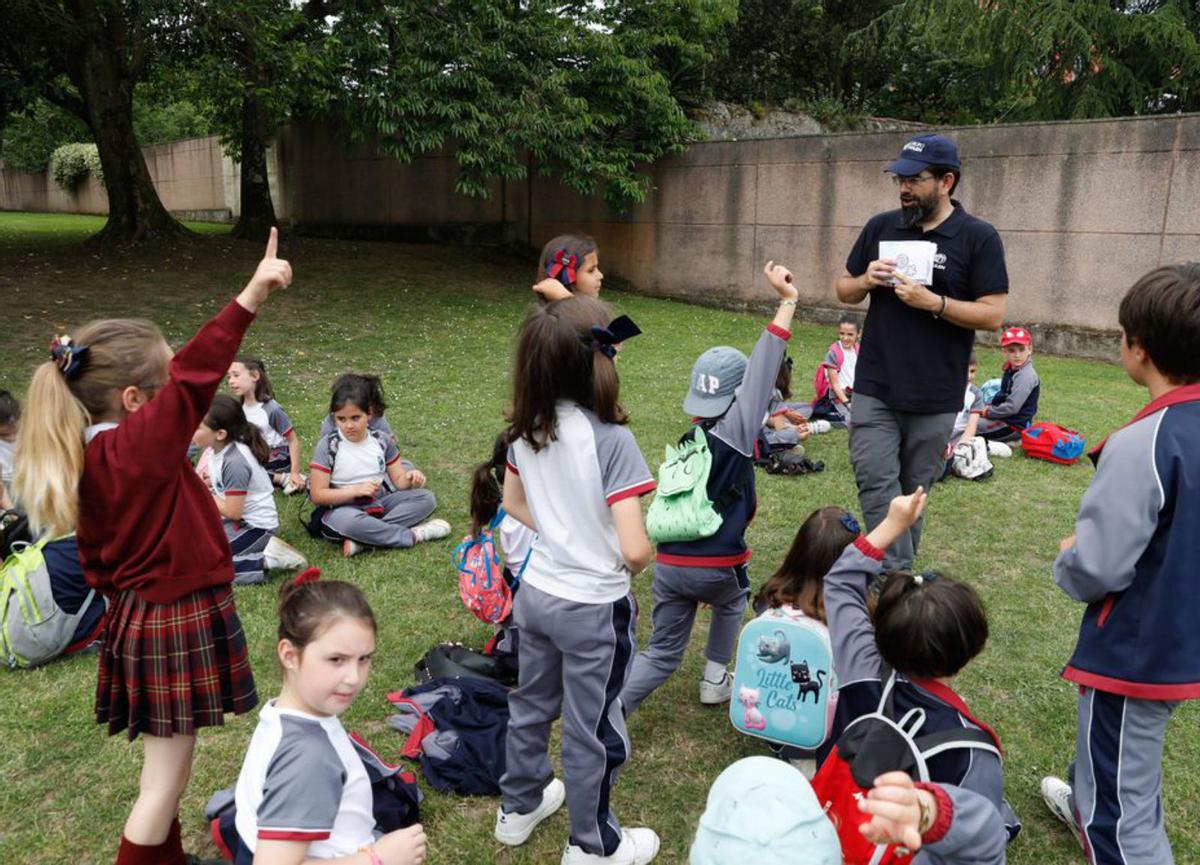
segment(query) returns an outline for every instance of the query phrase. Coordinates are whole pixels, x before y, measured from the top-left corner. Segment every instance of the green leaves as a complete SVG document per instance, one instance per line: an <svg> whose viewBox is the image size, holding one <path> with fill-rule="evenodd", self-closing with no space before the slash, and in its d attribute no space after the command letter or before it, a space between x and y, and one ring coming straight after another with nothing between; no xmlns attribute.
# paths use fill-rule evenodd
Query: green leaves
<svg viewBox="0 0 1200 865"><path fill-rule="evenodd" d="M525 178L525 154L532 154L540 173L554 175L583 194L601 188L609 202L619 208L644 198L648 180L636 167L681 148L693 131L658 60L663 56L706 58L702 38L733 15L730 0L680 0L654 4L641 0L600 4L516 3L499 0L445 0L433 4L411 0L383 0L367 8L348 9L333 25L329 46L337 78L348 83L335 107L359 141L382 136L381 147L401 160L444 146L454 147L460 169L456 187L466 194L486 196L491 177ZM654 5L681 23L689 11L704 13L687 22L687 34L672 29L651 13Z"/></svg>

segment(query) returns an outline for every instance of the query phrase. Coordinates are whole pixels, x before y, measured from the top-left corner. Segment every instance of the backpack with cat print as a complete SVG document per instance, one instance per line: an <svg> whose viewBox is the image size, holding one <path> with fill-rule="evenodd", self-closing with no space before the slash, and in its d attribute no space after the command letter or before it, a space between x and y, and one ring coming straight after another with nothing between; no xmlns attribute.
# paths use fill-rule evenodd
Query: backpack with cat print
<svg viewBox="0 0 1200 865"><path fill-rule="evenodd" d="M647 513L646 526L649 538L656 543L690 541L713 536L721 526L722 517L706 493L712 465L712 455L703 426L697 424L690 433L683 436L677 446L666 446L665 459L659 468L655 497Z"/></svg>
<svg viewBox="0 0 1200 865"><path fill-rule="evenodd" d="M993 737L987 731L965 727L921 735L926 713L921 709L912 709L899 719L895 718L894 701L895 672L885 669L883 690L877 711L857 718L848 725L813 779L812 786L817 798L837 829L845 865L887 865L911 861L912 852L894 845L878 845L868 842L858 828L872 817L858 808L859 802L872 788L877 777L891 771L905 771L917 782L930 782L927 760L937 755L953 749L974 749L995 754L1000 759L1001 753Z"/></svg>
<svg viewBox="0 0 1200 865"><path fill-rule="evenodd" d="M827 630L819 623L792 609L771 609L743 627L737 644L730 710L730 721L739 732L780 744L814 750L825 742L832 721L837 684L833 673L832 652Z"/></svg>
<svg viewBox="0 0 1200 865"><path fill-rule="evenodd" d="M527 557L514 577L514 582L511 587L503 577L503 566L495 541L495 532L507 513L500 507L492 521L477 534L466 536L453 552L453 560L459 573L459 594L464 605L481 621L491 624L498 624L508 618L512 610L513 593L528 561Z"/></svg>
<svg viewBox="0 0 1200 865"><path fill-rule="evenodd" d="M79 625L96 599L96 591L91 589L76 613L67 613L55 599L53 580L42 551L49 538L43 537L35 543L19 546L4 562L3 580L0 584L0 657L11 667L36 667L57 658L71 645Z"/></svg>

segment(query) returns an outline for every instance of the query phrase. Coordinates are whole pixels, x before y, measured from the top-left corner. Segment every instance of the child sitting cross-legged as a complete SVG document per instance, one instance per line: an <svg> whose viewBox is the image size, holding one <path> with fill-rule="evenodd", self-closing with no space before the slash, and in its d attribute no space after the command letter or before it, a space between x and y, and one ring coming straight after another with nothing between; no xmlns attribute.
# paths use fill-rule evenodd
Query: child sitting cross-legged
<svg viewBox="0 0 1200 865"><path fill-rule="evenodd" d="M999 392L979 413L977 432L986 439L1004 442L1020 441L1020 432L1031 424L1037 412L1040 393L1040 379L1032 363L1032 337L1028 329L1021 327L1009 327L1002 333L1001 346L1005 356L1004 371Z"/></svg>
<svg viewBox="0 0 1200 865"><path fill-rule="evenodd" d="M337 429L319 440L309 467L314 470L310 482L310 498L321 510L317 517L326 532L342 538L344 556L349 557L372 547L407 548L415 544L447 537L451 526L443 519L428 519L438 504L432 492L425 489L426 477L418 469L405 469L394 439L370 428L371 389L358 377L339 381L332 394L330 407Z"/></svg>
<svg viewBox="0 0 1200 865"><path fill-rule="evenodd" d="M999 750L999 740L986 724L976 718L953 687L954 678L983 648L988 635L987 617L976 592L969 585L935 573L914 574L900 570L886 574L873 615L867 605L867 586L881 574L884 550L915 523L924 509L928 495L919 487L913 494L892 499L886 518L866 536L854 539L825 576L823 590L826 619L832 639L835 669L842 682L832 736L824 748L828 749L854 720L878 711L889 686L897 720L914 709L924 713L919 735L967 729L983 730ZM981 826L1006 825L1010 839L1020 828L1004 797L1001 759L990 750L950 748L927 759L930 781L960 789L948 798L938 797L939 807L960 809L963 799L972 799L971 812L981 814ZM819 786L823 777L819 771L813 786Z"/></svg>

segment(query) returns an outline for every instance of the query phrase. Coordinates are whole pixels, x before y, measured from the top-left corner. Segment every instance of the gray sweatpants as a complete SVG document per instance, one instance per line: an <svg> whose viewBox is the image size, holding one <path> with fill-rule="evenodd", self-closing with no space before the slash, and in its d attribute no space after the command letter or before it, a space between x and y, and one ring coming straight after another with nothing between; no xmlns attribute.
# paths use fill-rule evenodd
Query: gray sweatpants
<svg viewBox="0 0 1200 865"><path fill-rule="evenodd" d="M656 564L653 585L653 631L649 646L637 655L629 678L621 694L621 701L627 715L632 713L649 694L665 682L680 665L689 641L699 603L706 603L712 606L712 620L705 654L707 659L717 664L727 664L732 660L742 618L751 592L745 565L722 568L693 568Z"/></svg>
<svg viewBox="0 0 1200 865"><path fill-rule="evenodd" d="M373 547L406 548L413 546L414 540L410 527L422 522L432 514L437 504L434 494L427 488L393 491L377 498L371 505L382 509L382 513L377 516L368 513L364 506L352 504L332 508L323 515L322 522L329 528L347 538Z"/></svg>
<svg viewBox="0 0 1200 865"><path fill-rule="evenodd" d="M1166 727L1178 702L1146 700L1083 688L1078 698L1077 756L1072 777L1074 810L1091 855L1089 861L1095 865L1171 865L1174 860L1164 826L1161 796L1163 745Z"/></svg>
<svg viewBox="0 0 1200 865"><path fill-rule="evenodd" d="M544 788L554 777L548 753L552 722L562 715L562 762L572 843L595 855L610 856L621 843L621 827L609 804L611 787L631 752L618 696L636 650L635 606L632 594L610 604L575 603L544 592L525 582L515 597L513 619L520 633L518 687L510 693L506 753L506 771L500 782L504 812L528 814L540 805Z"/></svg>
<svg viewBox="0 0 1200 865"><path fill-rule="evenodd" d="M927 491L944 470L944 453L953 428L956 412L929 414L894 411L882 401L856 392L852 402L852 420L850 428L850 453L856 477L860 505L869 532L886 518L890 502L896 496L910 494L920 485ZM886 551L884 566L888 569L910 569L919 544L923 520L919 520Z"/></svg>

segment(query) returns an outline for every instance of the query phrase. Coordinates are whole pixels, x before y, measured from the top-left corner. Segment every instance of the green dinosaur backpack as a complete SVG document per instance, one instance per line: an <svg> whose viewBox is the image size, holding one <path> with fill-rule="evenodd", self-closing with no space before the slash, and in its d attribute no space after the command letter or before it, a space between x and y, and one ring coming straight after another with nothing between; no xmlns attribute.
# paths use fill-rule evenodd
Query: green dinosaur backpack
<svg viewBox="0 0 1200 865"><path fill-rule="evenodd" d="M659 468L656 494L648 513L646 523L649 538L656 543L688 541L709 537L716 533L721 526L722 517L706 494L712 463L712 456L704 429L698 424L690 437L684 436L677 446L666 446L665 459Z"/></svg>

